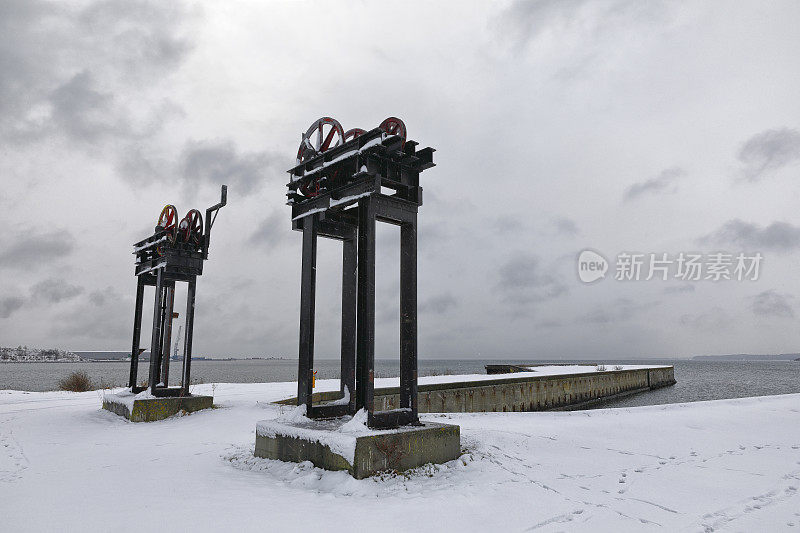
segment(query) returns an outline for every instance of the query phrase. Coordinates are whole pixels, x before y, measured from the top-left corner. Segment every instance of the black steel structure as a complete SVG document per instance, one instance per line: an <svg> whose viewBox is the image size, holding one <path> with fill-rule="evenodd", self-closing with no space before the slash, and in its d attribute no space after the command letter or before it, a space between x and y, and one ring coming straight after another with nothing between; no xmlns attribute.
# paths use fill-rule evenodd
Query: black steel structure
<svg viewBox="0 0 800 533"><path fill-rule="evenodd" d="M155 286L154 309L150 353L150 362L148 383L152 396L163 397L189 395L195 298L197 277L202 275L203 263L208 257L211 230L218 212L227 202L227 186L222 185L220 202L206 209L205 224L199 211L193 209L178 223L176 207L168 204L162 212L153 235L135 244L134 248L137 283L129 382L132 391L137 393L146 389L137 385L138 362L141 351L140 342L145 286ZM188 285L185 323L184 352L180 386L169 387L170 346L172 334L172 320L178 315L173 311L176 282L184 282Z"/></svg>
<svg viewBox="0 0 800 533"><path fill-rule="evenodd" d="M406 139L406 129L401 120L391 117L373 130L352 129L345 133L336 120L326 117L315 122L303 136L295 167L289 170L288 203L292 208L292 229L302 232L301 308L298 377L298 405L305 404L308 417L317 418L341 416L365 408L368 414L368 426L375 428L388 428L418 423L417 396L417 214L422 202L422 189L419 184L420 173L433 166L433 148L416 149L419 143ZM374 386L375 302L375 237L377 221L400 226L401 235L400 286L400 409L375 413L373 400ZM313 403L313 379L317 240L320 236L343 242L342 277L341 381L342 399L318 406Z"/></svg>

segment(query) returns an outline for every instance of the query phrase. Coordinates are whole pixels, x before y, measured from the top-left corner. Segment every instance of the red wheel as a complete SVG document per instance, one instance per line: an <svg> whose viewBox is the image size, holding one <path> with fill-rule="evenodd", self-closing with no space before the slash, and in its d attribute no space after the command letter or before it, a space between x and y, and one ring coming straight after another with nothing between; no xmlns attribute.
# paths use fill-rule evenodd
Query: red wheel
<svg viewBox="0 0 800 533"><path fill-rule="evenodd" d="M174 205L168 204L163 208L158 220L157 225L166 230L170 230L174 228L177 222L177 211Z"/></svg>
<svg viewBox="0 0 800 533"><path fill-rule="evenodd" d="M302 137L301 143L298 150L297 157L297 164L326 151L333 147L341 145L344 141L344 132L340 123L336 120L330 117L323 117L313 123Z"/></svg>
<svg viewBox="0 0 800 533"><path fill-rule="evenodd" d="M406 132L406 127L402 120L398 118L394 117L389 117L382 122L379 126L380 129L391 135L395 135L399 136L403 139L403 143L405 142L407 133Z"/></svg>
<svg viewBox="0 0 800 533"><path fill-rule="evenodd" d="M195 244L199 244L201 238L203 233L203 222L201 213L197 209L192 209L187 214L180 222L178 228L178 236L181 241Z"/></svg>
<svg viewBox="0 0 800 533"><path fill-rule="evenodd" d="M170 242L174 242L176 237L177 223L177 210L174 205L168 204L163 208L158 220L156 228L156 231L162 230L167 232L167 236Z"/></svg>
<svg viewBox="0 0 800 533"><path fill-rule="evenodd" d="M347 141L357 138L367 132L360 128L352 128L344 133L344 142L349 142Z"/></svg>

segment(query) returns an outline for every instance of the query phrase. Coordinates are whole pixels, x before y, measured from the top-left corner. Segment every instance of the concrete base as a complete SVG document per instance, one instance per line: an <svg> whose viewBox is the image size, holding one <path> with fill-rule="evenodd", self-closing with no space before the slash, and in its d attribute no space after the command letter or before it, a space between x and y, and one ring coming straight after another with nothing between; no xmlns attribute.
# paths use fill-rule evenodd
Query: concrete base
<svg viewBox="0 0 800 533"><path fill-rule="evenodd" d="M460 454L460 428L456 425L426 422L419 426L410 426L387 430L346 431L342 428L352 417L328 420L305 420L298 422L263 421L257 424L255 447L255 456L293 462L311 461L315 466L329 470L346 470L358 480L383 471L403 471L431 463L439 464L458 458Z"/></svg>
<svg viewBox="0 0 800 533"><path fill-rule="evenodd" d="M140 398L130 393L122 393L118 394L108 394L104 396L102 408L124 417L133 422L150 422L164 419L174 415L181 411L192 412L213 407L213 397L196 395L181 397L150 397Z"/></svg>

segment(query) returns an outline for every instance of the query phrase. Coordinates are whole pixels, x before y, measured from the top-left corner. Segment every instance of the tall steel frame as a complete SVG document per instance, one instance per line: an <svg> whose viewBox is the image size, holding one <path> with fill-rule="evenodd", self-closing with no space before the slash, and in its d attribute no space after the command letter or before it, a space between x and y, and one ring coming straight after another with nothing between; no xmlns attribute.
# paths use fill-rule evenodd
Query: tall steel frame
<svg viewBox="0 0 800 533"><path fill-rule="evenodd" d="M417 149L417 142L405 139L405 125L400 136L383 127L364 132L334 147L301 159L298 155L298 165L288 171L291 177L287 194L292 210L293 229L302 231L301 304L298 376L298 405L306 405L307 416L315 418L339 416L366 409L370 428L387 428L418 423L417 392L417 215L422 202L422 189L419 184L419 173L433 166L433 148ZM400 405L398 409L376 412L374 408L375 328L375 239L377 221L400 226ZM343 243L342 274L341 399L323 404L314 404L312 385L313 379L317 241L319 237L336 239Z"/></svg>
<svg viewBox="0 0 800 533"><path fill-rule="evenodd" d="M135 274L137 282L129 379L129 386L133 392L142 392L146 387L137 385L139 356L142 351L140 347L145 286L154 286L154 307L150 349L150 358L148 386L152 395L160 397L189 395L189 387L191 383L191 365L196 286L197 277L202 275L203 263L208 257L211 229L219 209L227 204L227 186L223 185L221 189L221 201L206 210L205 228L203 232L184 242L176 238L177 228L171 229L157 225L153 235L133 245L136 258ZM169 387L169 363L176 282L187 282L187 303L185 317L184 350L180 387Z"/></svg>

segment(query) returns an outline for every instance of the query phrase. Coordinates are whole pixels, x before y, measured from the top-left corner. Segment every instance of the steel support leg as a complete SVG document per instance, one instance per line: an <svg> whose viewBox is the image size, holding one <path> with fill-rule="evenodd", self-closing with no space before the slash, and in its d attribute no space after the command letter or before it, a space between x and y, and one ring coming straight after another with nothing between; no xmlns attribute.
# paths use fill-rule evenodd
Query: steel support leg
<svg viewBox="0 0 800 533"><path fill-rule="evenodd" d="M174 300L175 288L174 283L170 286L166 287L165 293L166 297L164 308L164 332L162 341L161 362L161 380L167 387L169 383L169 369L171 353L172 331L172 318L174 310Z"/></svg>
<svg viewBox="0 0 800 533"><path fill-rule="evenodd" d="M358 273L357 239L344 239L343 245L342 309L341 336L341 369L340 376L342 393L347 386L350 396L350 404L349 409L351 414L355 414L356 396L355 371L356 363L356 317Z"/></svg>
<svg viewBox="0 0 800 533"><path fill-rule="evenodd" d="M138 372L138 368L142 319L144 291L144 284L141 278L137 276L137 288L135 304L131 358L131 364L129 378L129 386L133 389L136 385Z"/></svg>
<svg viewBox="0 0 800 533"><path fill-rule="evenodd" d="M418 421L417 388L417 239L416 216L412 222L403 224L401 228L400 291L400 311L401 315L400 332L400 408L411 408L414 422Z"/></svg>
<svg viewBox="0 0 800 533"><path fill-rule="evenodd" d="M313 214L306 217L303 222L302 264L301 271L301 307L300 312L298 382L298 405L307 405L307 415L312 413L314 338L315 320L315 296L318 219L318 215Z"/></svg>
<svg viewBox="0 0 800 533"><path fill-rule="evenodd" d="M183 395L189 395L189 391L191 371L192 344L193 332L193 325L195 305L196 283L196 278L188 282L187 297L187 303L185 325L184 356L184 366L183 364L184 374L182 377L183 391Z"/></svg>
<svg viewBox="0 0 800 533"><path fill-rule="evenodd" d="M154 394L158 383L160 370L159 365L160 359L159 354L161 346L161 329L163 313L162 312L162 301L164 293L163 289L164 285L163 272L163 267L157 270L157 279L155 289L153 321L153 328L151 342L150 356L149 385L152 393Z"/></svg>
<svg viewBox="0 0 800 533"><path fill-rule="evenodd" d="M356 385L357 397L356 409L366 408L368 415L368 425L372 423L374 407L374 346L375 312L375 236L376 222L374 201L372 197L366 197L359 200L358 258L357 325L357 381Z"/></svg>

